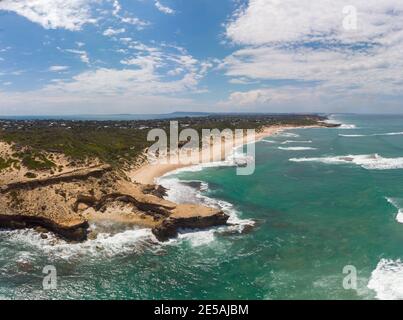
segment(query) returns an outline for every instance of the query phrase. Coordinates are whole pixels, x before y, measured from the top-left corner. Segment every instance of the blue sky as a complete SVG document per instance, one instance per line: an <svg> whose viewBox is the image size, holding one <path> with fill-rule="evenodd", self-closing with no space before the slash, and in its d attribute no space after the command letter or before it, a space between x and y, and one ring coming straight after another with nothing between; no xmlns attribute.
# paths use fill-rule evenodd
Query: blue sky
<svg viewBox="0 0 403 320"><path fill-rule="evenodd" d="M185 111L322 112L402 112L403 60L403 3L398 0L325 0L314 2L306 0L101 0L0 0L0 114L7 115L35 114L130 113L157 113L181 110Z"/></svg>

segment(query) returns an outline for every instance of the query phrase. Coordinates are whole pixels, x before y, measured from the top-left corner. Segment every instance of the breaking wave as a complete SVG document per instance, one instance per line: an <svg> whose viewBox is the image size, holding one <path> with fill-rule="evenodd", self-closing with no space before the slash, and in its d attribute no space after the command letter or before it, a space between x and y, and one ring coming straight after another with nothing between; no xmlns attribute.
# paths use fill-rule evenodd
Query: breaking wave
<svg viewBox="0 0 403 320"><path fill-rule="evenodd" d="M276 135L282 137L297 138L301 136L295 133L287 132L281 132Z"/></svg>
<svg viewBox="0 0 403 320"><path fill-rule="evenodd" d="M116 234L100 233L94 240L90 240L80 243L69 243L57 237L51 232L47 233L48 239L42 239L40 234L34 230L30 229L23 229L21 230L4 230L0 232L0 238L7 242L20 247L25 247L30 252L34 250L42 252L51 257L67 260L85 256L93 258L110 258L121 254L136 253L142 252L153 244L159 243L152 233L150 229L139 229L127 230ZM28 260L32 257L28 255L19 257L19 259Z"/></svg>
<svg viewBox="0 0 403 320"><path fill-rule="evenodd" d="M288 144L300 143L301 144L307 144L312 143L312 140L287 140L280 142L281 141L268 140L262 139L261 141L266 143L275 144L279 144L283 145Z"/></svg>
<svg viewBox="0 0 403 320"><path fill-rule="evenodd" d="M313 150L317 150L317 148L309 147L278 147L278 149L283 150L292 151L296 151Z"/></svg>
<svg viewBox="0 0 403 320"><path fill-rule="evenodd" d="M403 169L403 157L393 158L385 158L377 154L370 154L366 155L351 155L328 157L323 157L301 158L292 158L288 161L297 162L318 162L326 164L354 164L366 169L371 170L378 170L399 169Z"/></svg>
<svg viewBox="0 0 403 320"><path fill-rule="evenodd" d="M356 129L357 127L353 124L341 124L341 126L337 128L340 129Z"/></svg>
<svg viewBox="0 0 403 320"><path fill-rule="evenodd" d="M398 211L395 218L397 222L402 223L403 223L403 211L402 207L403 203L403 199L393 198L386 197L386 199L391 205L395 207Z"/></svg>
<svg viewBox="0 0 403 320"><path fill-rule="evenodd" d="M281 142L281 144L299 143L312 143L312 140L288 140Z"/></svg>
<svg viewBox="0 0 403 320"><path fill-rule="evenodd" d="M339 134L339 136L344 137L365 137L382 136L390 136L403 135L403 132L388 132L390 133L386 133L368 134Z"/></svg>
<svg viewBox="0 0 403 320"><path fill-rule="evenodd" d="M208 197L202 193L208 190L208 183L197 180L181 180L171 173L170 173L158 179L158 184L159 184L168 189L166 199L167 199L176 203L189 203L203 205L219 209L229 215L228 222L229 226L218 227L207 230L189 232L189 230L184 230L185 232L179 234L178 240L184 239L190 241L192 245L196 246L209 243L215 239L214 233L222 231L229 231L237 233L241 233L246 226L253 226L255 222L249 219L243 219L239 218L239 213L232 204L226 201ZM193 171L192 167L180 169L180 171ZM175 175L179 171L178 169L175 173Z"/></svg>
<svg viewBox="0 0 403 320"><path fill-rule="evenodd" d="M383 300L399 300L403 299L403 264L400 259L396 260L385 259L381 259L376 268L372 273L370 279L368 283L368 287L376 292L376 298Z"/></svg>

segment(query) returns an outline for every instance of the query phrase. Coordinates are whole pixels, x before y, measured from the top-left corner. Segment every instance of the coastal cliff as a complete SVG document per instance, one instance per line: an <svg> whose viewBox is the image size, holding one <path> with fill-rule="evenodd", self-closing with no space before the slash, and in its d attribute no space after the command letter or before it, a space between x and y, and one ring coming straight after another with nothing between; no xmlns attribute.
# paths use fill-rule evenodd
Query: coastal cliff
<svg viewBox="0 0 403 320"><path fill-rule="evenodd" d="M22 228L42 228L52 232L69 241L84 241L92 231L89 227L91 222L105 220L123 222L129 225L153 228L153 232L159 241L164 241L176 236L178 228L205 228L226 223L228 216L219 210L193 205L181 205L162 199L163 191L160 186L138 184L130 181L123 172L114 170L108 165L100 165L84 169L76 169L64 173L43 178L24 180L0 186L0 227L17 229Z"/></svg>

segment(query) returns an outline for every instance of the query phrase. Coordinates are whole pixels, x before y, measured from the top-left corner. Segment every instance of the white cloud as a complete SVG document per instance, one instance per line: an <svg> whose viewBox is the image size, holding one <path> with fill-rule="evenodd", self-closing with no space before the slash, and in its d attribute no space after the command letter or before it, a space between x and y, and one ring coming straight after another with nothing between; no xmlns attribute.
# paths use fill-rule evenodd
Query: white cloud
<svg viewBox="0 0 403 320"><path fill-rule="evenodd" d="M67 1L63 0L4 0L0 2L0 10L12 11L26 18L35 23L37 23L47 29L51 29L62 28L73 31L80 30L84 24L93 23L97 20L91 17L90 8L90 4L94 0L71 0Z"/></svg>
<svg viewBox="0 0 403 320"><path fill-rule="evenodd" d="M57 65L49 67L49 69L48 70L53 72L57 72L64 71L69 69L69 66L66 66Z"/></svg>
<svg viewBox="0 0 403 320"><path fill-rule="evenodd" d="M159 11L164 13L167 14L174 14L175 12L176 11L167 6L164 6L161 2L157 0L156 2L155 0L155 6Z"/></svg>
<svg viewBox="0 0 403 320"><path fill-rule="evenodd" d="M367 41L381 41L385 43L392 41L395 36L402 37L402 24L401 17L403 13L403 2L399 0L340 0L336 1L332 0L313 1L309 0L290 0L286 1L272 0L250 0L247 6L238 10L227 26L226 35L235 42L240 44L259 45L277 42L285 42L323 40L348 42ZM343 14L343 9L348 6L352 6L357 9L358 21L357 30L344 30L343 21L348 14Z"/></svg>
<svg viewBox="0 0 403 320"><path fill-rule="evenodd" d="M195 86L204 75L213 67L214 63L207 61L199 61L187 53L186 49L178 46L172 46L165 43L159 45L155 44L152 47L143 43L129 39L120 39L127 47L126 51L133 52L132 54L128 54L126 58L121 60L122 65L126 65L135 66L139 68L146 69L158 76L160 78L166 78L166 76L179 76L183 77L183 81L187 83L186 86L189 88L194 85Z"/></svg>
<svg viewBox="0 0 403 320"><path fill-rule="evenodd" d="M131 95L136 94L166 94L182 92L192 88L196 83L192 77L183 77L182 79L174 81L163 81L160 76L155 73L154 65L150 61L139 59L138 63L131 61L130 65L136 63L138 69L121 69L123 70L102 68L94 71L88 71L75 76L71 81L65 82L61 82L47 86L43 91L60 92L83 95L86 96L97 95L105 96L127 94Z"/></svg>
<svg viewBox="0 0 403 320"><path fill-rule="evenodd" d="M50 115L91 113L92 114L131 113L145 113L155 113L170 112L174 110L184 110L195 106L195 102L187 98L157 95L139 94L134 95L129 93L118 95L98 95L92 94L87 97L83 95L59 92L45 91L38 91L6 93L0 91L0 100L13 99L6 104L8 105L0 104L0 114L5 115L25 115L30 114L37 115L50 114Z"/></svg>
<svg viewBox="0 0 403 320"><path fill-rule="evenodd" d="M235 77L246 77L250 79L267 80L291 80L317 82L336 89L344 87L346 91L357 91L384 94L393 94L400 93L403 80L403 62L399 53L403 49L403 45L390 48L378 47L369 50L333 49L323 48L319 49L305 48L299 48L287 49L275 47L248 48L236 51L233 55L226 58L222 67L226 69L226 74Z"/></svg>
<svg viewBox="0 0 403 320"><path fill-rule="evenodd" d="M9 92L0 94L0 100L8 103L0 105L0 113L8 114L13 113L48 113L50 107L59 110L50 113L72 112L77 109L76 113L89 112L98 113L107 112L144 112L145 109L157 112L166 112L175 108L183 108L196 105L194 101L185 96L203 92L198 86L200 81L208 70L213 64L209 62L199 61L190 55L182 48L175 48L164 45L151 47L135 41L126 44L131 55L121 61L124 69L108 68L100 68L83 72L67 80L54 80L41 89L23 92ZM81 55L84 53L80 50L68 49L63 51ZM182 71L176 73L174 79L169 75L169 71L178 69ZM26 110L27 106L36 108L32 110Z"/></svg>
<svg viewBox="0 0 403 320"><path fill-rule="evenodd" d="M103 33L103 35L108 36L112 36L120 34L125 32L126 30L123 28L117 29L110 28L106 29Z"/></svg>
<svg viewBox="0 0 403 320"><path fill-rule="evenodd" d="M8 47L2 48L0 49L0 53L6 52L12 48L9 46Z"/></svg>
<svg viewBox="0 0 403 320"><path fill-rule="evenodd" d="M88 53L86 51L82 50L70 49L64 49L66 50L59 49L63 51L64 51L78 55L80 59L83 63L88 64L90 63L90 58L89 60Z"/></svg>
<svg viewBox="0 0 403 320"><path fill-rule="evenodd" d="M178 68L175 68L171 70L169 70L167 74L170 76L176 76L182 74L184 71L184 69L180 67L176 67Z"/></svg>
<svg viewBox="0 0 403 320"><path fill-rule="evenodd" d="M95 24L103 19L110 19L112 15L113 18L120 23L131 24L137 26L137 29L142 29L150 24L148 22L132 16L127 12L123 11L119 1L103 0L11 0L0 0L0 10L10 11L22 16L31 21L38 24L47 29L56 29L60 28L75 31L81 30L85 24ZM99 14L95 17L92 15Z"/></svg>
<svg viewBox="0 0 403 320"><path fill-rule="evenodd" d="M86 112L95 113L112 113L131 112L144 113L144 109L148 112L165 112L181 106L188 106L194 103L191 99L178 97L178 94L189 92L196 84L192 78L187 76L175 81L163 81L148 65L137 69L125 69L121 70L105 68L84 72L67 81L61 80L55 81L41 89L25 92L14 92L0 93L0 100L9 102L0 106L0 114L11 114L78 113Z"/></svg>
<svg viewBox="0 0 403 320"><path fill-rule="evenodd" d="M314 98L324 104L331 100L343 103L343 98L350 101L367 96L388 96L397 97L402 95L401 90L403 83L403 60L400 53L403 49L403 2L398 0L341 0L337 1L327 0L318 1L304 0L279 1L275 0L250 0L247 5L239 9L226 26L226 35L230 41L243 47L224 59L220 67L231 78L229 82L238 84L269 80L289 83L286 87L267 86L261 89L235 92L230 95L226 103L245 105L271 104L289 99L294 101L294 106L301 104ZM358 10L357 30L344 30L343 25L343 7L352 5Z"/></svg>
<svg viewBox="0 0 403 320"><path fill-rule="evenodd" d="M140 19L136 17L134 17L125 12L121 16L122 8L122 7L118 0L114 0L112 4L113 9L112 11L112 15L117 18L120 22L133 25L137 27L138 30L142 30L142 29L150 24L149 22Z"/></svg>
<svg viewBox="0 0 403 320"><path fill-rule="evenodd" d="M285 87L256 89L247 91L239 91L231 93L228 100L220 103L222 105L247 107L260 106L266 106L292 103L296 100L305 102L309 100L312 103L321 99L318 95L318 91L314 88L300 88L289 86L283 86Z"/></svg>
<svg viewBox="0 0 403 320"><path fill-rule="evenodd" d="M141 30L145 28L145 27L150 25L150 23L148 22L135 17L120 17L120 21L124 23L134 25L136 26L138 30Z"/></svg>
<svg viewBox="0 0 403 320"><path fill-rule="evenodd" d="M123 38L119 38L119 40L125 43L127 43L133 40L132 39L131 37L125 37Z"/></svg>
<svg viewBox="0 0 403 320"><path fill-rule="evenodd" d="M118 15L121 10L121 6L119 2L116 0L114 0L113 3L113 10L112 14L116 16Z"/></svg>
<svg viewBox="0 0 403 320"><path fill-rule="evenodd" d="M235 84L246 85L256 84L260 82L258 81L253 81L245 77L240 77L238 78L233 78L229 80L229 83Z"/></svg>
<svg viewBox="0 0 403 320"><path fill-rule="evenodd" d="M100 68L86 71L65 80L55 80L40 89L22 92L14 92L0 93L0 101L8 101L0 106L0 113L7 114L73 113L82 113L83 111L91 113L138 112L167 112L176 109L185 109L197 104L187 96L206 92L199 86L201 80L215 62L197 60L182 47L172 46L166 43L158 44L154 42L152 46L128 39L122 42L126 51L125 58L121 60L122 68ZM82 50L58 48L60 51L72 53L81 56L86 52Z"/></svg>

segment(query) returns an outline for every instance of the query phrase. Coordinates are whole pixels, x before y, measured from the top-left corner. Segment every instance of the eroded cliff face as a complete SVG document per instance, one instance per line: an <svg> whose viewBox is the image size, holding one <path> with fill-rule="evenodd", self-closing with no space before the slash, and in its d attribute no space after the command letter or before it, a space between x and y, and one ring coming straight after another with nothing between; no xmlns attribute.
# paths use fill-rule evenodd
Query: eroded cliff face
<svg viewBox="0 0 403 320"><path fill-rule="evenodd" d="M80 168L61 173L35 179L23 179L0 186L0 227L13 228L42 227L70 241L85 241L90 233L89 223L101 220L117 221L138 226L152 228L155 235L161 242L177 235L178 228L205 228L226 223L228 216L219 210L196 205L181 205L162 199L165 192L160 186L136 184L130 181L124 173L113 169L107 165L95 165L85 169Z"/></svg>

